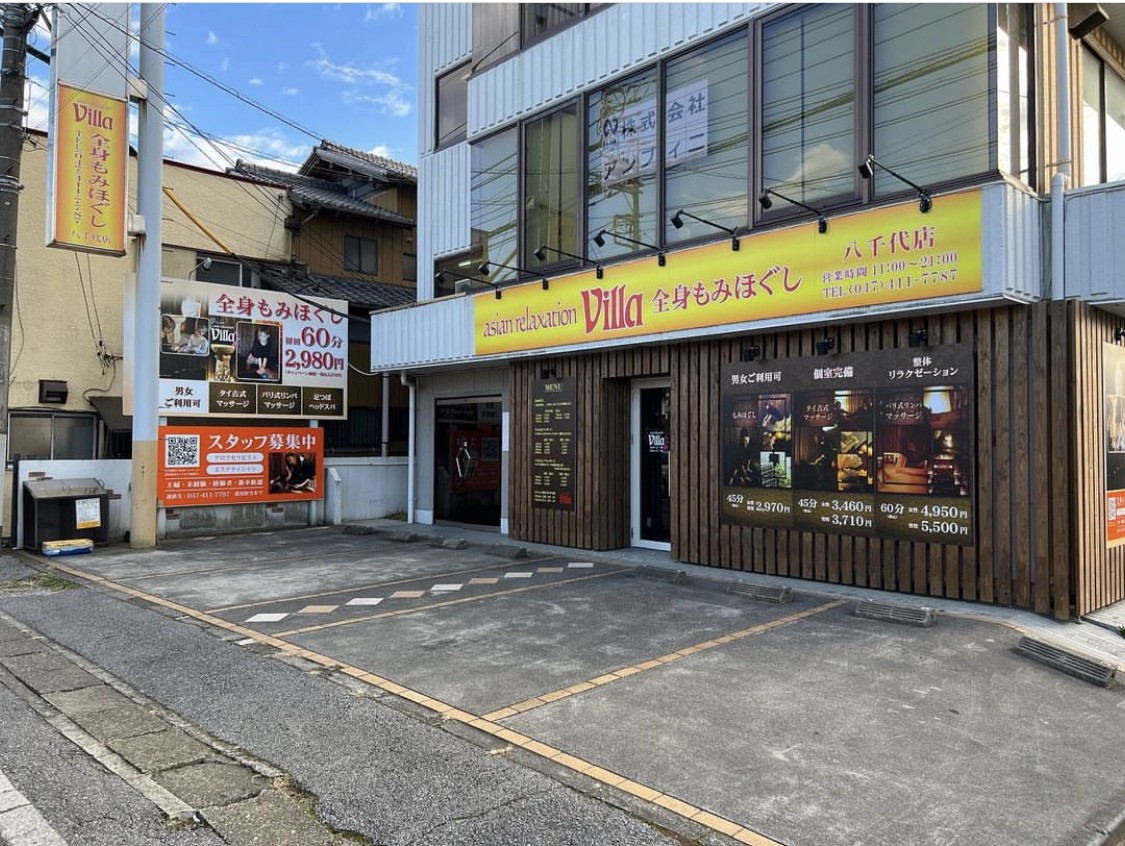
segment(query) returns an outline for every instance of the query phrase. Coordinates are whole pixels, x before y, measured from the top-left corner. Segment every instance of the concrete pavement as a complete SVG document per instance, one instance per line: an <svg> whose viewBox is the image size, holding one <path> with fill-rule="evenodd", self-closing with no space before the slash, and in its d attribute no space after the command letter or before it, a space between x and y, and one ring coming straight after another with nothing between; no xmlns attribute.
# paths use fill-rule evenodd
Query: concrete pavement
<svg viewBox="0 0 1125 846"><path fill-rule="evenodd" d="M337 731L361 748L381 738L386 728L343 714L330 725L318 725L305 710L235 676L284 667L311 681L335 680L355 695L467 745L475 766L501 757L524 772L544 773L581 807L583 796L700 842L803 843L1100 843L1125 810L1125 779L1116 775L1125 749L1122 687L1101 689L1030 661L1013 651L1021 633L1032 634L1125 667L1125 640L1104 626L1057 622L1008 609L926 600L942 610L939 625L923 630L853 616L854 601L912 598L838 586L745 575L675 564L658 552L584 553L571 550L520 545L458 529L427 529L424 541L393 541L402 524L377 523L383 534L360 535L325 529L178 542L149 553L113 548L49 563L104 590L3 598L0 608L125 680L204 730L253 752L317 795L321 818L379 842L409 842L421 832L458 832L449 842L474 843L450 791L457 779L470 794L481 780L467 768L421 778L450 804L415 808L412 785L387 777L362 799L346 774L372 766L330 738ZM490 822L538 842L610 842L559 823L546 835L544 825L500 815ZM771 606L727 590L734 581L787 584L797 592L794 603ZM655 574L678 570L689 576L681 585ZM277 734L299 736L302 749L278 741ZM247 722L265 709L270 727ZM466 541L435 548L430 537ZM220 635L200 642L189 630Z"/></svg>

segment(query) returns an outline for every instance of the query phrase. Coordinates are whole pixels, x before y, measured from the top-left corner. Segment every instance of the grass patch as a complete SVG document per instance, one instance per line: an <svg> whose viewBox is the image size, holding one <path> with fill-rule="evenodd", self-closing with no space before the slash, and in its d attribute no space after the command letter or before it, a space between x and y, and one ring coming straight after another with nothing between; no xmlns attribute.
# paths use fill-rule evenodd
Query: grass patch
<svg viewBox="0 0 1125 846"><path fill-rule="evenodd" d="M76 583L52 573L42 573L29 577L0 584L0 590L28 592L33 591L59 591L79 587Z"/></svg>

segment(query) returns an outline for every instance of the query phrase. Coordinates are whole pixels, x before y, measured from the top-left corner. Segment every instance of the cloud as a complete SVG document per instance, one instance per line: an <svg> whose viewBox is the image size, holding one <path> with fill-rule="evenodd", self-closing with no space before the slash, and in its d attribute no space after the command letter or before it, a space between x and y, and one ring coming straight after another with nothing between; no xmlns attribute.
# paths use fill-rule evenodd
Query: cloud
<svg viewBox="0 0 1125 846"><path fill-rule="evenodd" d="M263 81L260 77L256 76L251 78L247 81L247 84L253 86L259 86L263 85Z"/></svg>
<svg viewBox="0 0 1125 846"><path fill-rule="evenodd" d="M282 89L283 96L296 96L300 93L298 88L294 87L287 87Z"/></svg>
<svg viewBox="0 0 1125 846"><path fill-rule="evenodd" d="M217 35L212 31L208 31L205 41L207 46L216 46L220 44L220 41Z"/></svg>
<svg viewBox="0 0 1125 846"><path fill-rule="evenodd" d="M324 80L341 83L340 99L346 104L368 104L376 107L377 112L395 117L403 117L410 114L414 107L413 88L394 73L381 67L366 67L354 63L340 64L331 60L320 44L315 45L320 57L305 64L311 68Z"/></svg>
<svg viewBox="0 0 1125 846"><path fill-rule="evenodd" d="M363 22L368 23L377 20L383 17L401 17L403 13L401 3L391 2L368 6Z"/></svg>
<svg viewBox="0 0 1125 846"><path fill-rule="evenodd" d="M220 64L220 72L225 72L229 70L230 62L229 57L224 57Z"/></svg>
<svg viewBox="0 0 1125 846"><path fill-rule="evenodd" d="M380 113L390 115L394 117L405 117L413 111L413 103L401 96L399 91L391 91L383 95L373 96L351 91L344 91L341 96L344 103L349 105L360 104L367 104L377 106Z"/></svg>
<svg viewBox="0 0 1125 846"><path fill-rule="evenodd" d="M279 132L271 129L255 133L236 134L217 139L204 138L181 125L166 125L164 135L165 157L183 163L222 171L231 166L239 159L277 169L295 172L308 154L308 143L293 143Z"/></svg>

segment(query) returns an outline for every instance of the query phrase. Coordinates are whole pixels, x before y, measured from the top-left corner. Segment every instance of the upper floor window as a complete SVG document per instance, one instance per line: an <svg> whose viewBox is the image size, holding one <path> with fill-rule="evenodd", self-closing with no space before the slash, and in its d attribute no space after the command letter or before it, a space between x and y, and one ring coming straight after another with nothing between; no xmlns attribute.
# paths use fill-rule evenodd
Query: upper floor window
<svg viewBox="0 0 1125 846"><path fill-rule="evenodd" d="M521 3L520 7L522 14L521 26L523 43L527 43L543 37L575 20L586 13L589 4L581 3Z"/></svg>
<svg viewBox="0 0 1125 846"><path fill-rule="evenodd" d="M991 153L993 143L990 89L989 8L984 4L876 4L872 6L874 38L873 114L874 134L872 151L879 161L923 186L996 170L997 164ZM881 197L902 193L906 186L878 168L874 178L874 196Z"/></svg>
<svg viewBox="0 0 1125 846"><path fill-rule="evenodd" d="M349 271L370 274L378 274L378 255L377 244L376 240L354 236L344 235L344 270Z"/></svg>
<svg viewBox="0 0 1125 846"><path fill-rule="evenodd" d="M485 261L518 267L518 208L519 186L518 155L518 129L513 127L472 144L471 157L470 216L471 220L471 253L475 267ZM493 282L510 278L512 271L498 267L488 276Z"/></svg>
<svg viewBox="0 0 1125 846"><path fill-rule="evenodd" d="M466 137L467 117L467 82L469 75L469 65L465 63L440 76L437 81L436 112L436 147L440 148L464 141Z"/></svg>
<svg viewBox="0 0 1125 846"><path fill-rule="evenodd" d="M745 30L668 62L665 73L664 139L665 195L664 235L667 241L684 241L716 233L714 228L685 216L677 229L669 220L678 209L729 229L745 227L748 214L748 42Z"/></svg>
<svg viewBox="0 0 1125 846"><path fill-rule="evenodd" d="M604 258L636 252L638 241L654 244L660 235L657 216L658 183L657 179L658 143L657 75L654 68L640 74L592 93L588 101L587 126L587 241L593 241L603 229L608 233L603 246L586 245L588 253ZM618 240L613 234L625 237Z"/></svg>
<svg viewBox="0 0 1125 846"><path fill-rule="evenodd" d="M1081 127L1082 142L1081 185L1090 185L1125 180L1125 80L1110 66L1089 48L1083 48L1081 70L1082 80L1082 104Z"/></svg>
<svg viewBox="0 0 1125 846"><path fill-rule="evenodd" d="M579 248L577 230L580 204L579 157L580 135L577 105L572 103L541 118L528 122L524 129L524 201L522 205L524 211L523 266L535 266L529 259L542 245L574 254Z"/></svg>
<svg viewBox="0 0 1125 846"><path fill-rule="evenodd" d="M761 185L805 203L816 204L832 198L851 196L856 193L856 12L852 5L809 7L763 24L761 38L762 92Z"/></svg>

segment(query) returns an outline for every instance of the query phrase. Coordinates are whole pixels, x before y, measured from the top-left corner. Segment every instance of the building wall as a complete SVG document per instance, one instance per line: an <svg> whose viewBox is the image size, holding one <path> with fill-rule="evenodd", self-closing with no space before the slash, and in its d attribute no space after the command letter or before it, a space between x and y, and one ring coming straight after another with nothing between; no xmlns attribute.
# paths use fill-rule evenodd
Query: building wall
<svg viewBox="0 0 1125 846"><path fill-rule="evenodd" d="M306 222L292 240L293 255L297 262L307 264L309 272L342 277L350 277L411 287L415 284L405 280L403 254L414 252L414 229L392 225L373 220L321 211ZM344 266L344 236L353 236L373 240L378 244L378 271L373 274L360 274Z"/></svg>
<svg viewBox="0 0 1125 846"><path fill-rule="evenodd" d="M1111 338L1108 321L1061 302L944 313L925 317L930 346L963 342L974 345L976 358L976 538L970 547L801 531L754 529L720 523L720 373L749 342L761 347L764 360L811 356L825 329L795 329L720 340L594 352L588 355L513 363L511 372L512 426L510 531L513 537L534 542L602 549L628 545L629 437L629 380L668 375L671 385L672 558L722 568L1029 608L1064 619L1125 597L1124 550L1112 551L1109 570L1091 556L1072 557L1073 524L1080 511L1079 531L1090 549L1104 549L1104 538L1097 538L1097 479L1071 478L1069 442L1076 391L1088 407L1100 405L1100 372L1094 363L1095 348L1081 333ZM529 494L533 455L531 387L544 367L553 367L561 378L578 379L578 414L576 508L569 512L533 508ZM848 323L827 330L840 354L904 347L921 318ZM1078 457L1081 466L1104 465L1099 414L1091 407L1079 415L1088 445ZM1077 606L1072 610L1071 590L1077 584Z"/></svg>
<svg viewBox="0 0 1125 846"><path fill-rule="evenodd" d="M465 369L461 371L417 377L416 402L416 476L415 502L417 523L433 523L435 460L433 438L436 426L436 401L459 398L502 397L502 413L509 412L508 375L506 368L494 368L487 369ZM505 484L502 493L501 512L502 526L506 524L509 507L508 502L509 493ZM505 451L502 461L502 478L509 479L509 456Z"/></svg>
<svg viewBox="0 0 1125 846"><path fill-rule="evenodd" d="M125 279L135 268L135 239L127 239L128 256L112 257L45 247L47 149L45 136L31 134L32 146L25 146L21 166L21 181L24 186L20 202L9 402L12 409L38 407L38 379L64 379L70 386L66 404L49 406L55 410L92 412L84 392L121 395L122 365L119 360L105 367L97 354L97 339L104 340L106 349L117 357L123 353L123 308ZM210 171L166 162L164 169L164 182L187 208L236 253L283 261L289 258L288 235L281 226L289 206L283 190L253 185ZM186 277L194 267L196 250L214 253L223 251L165 196L162 215L165 248L162 269L164 275ZM130 158L130 208L136 208L136 161Z"/></svg>

